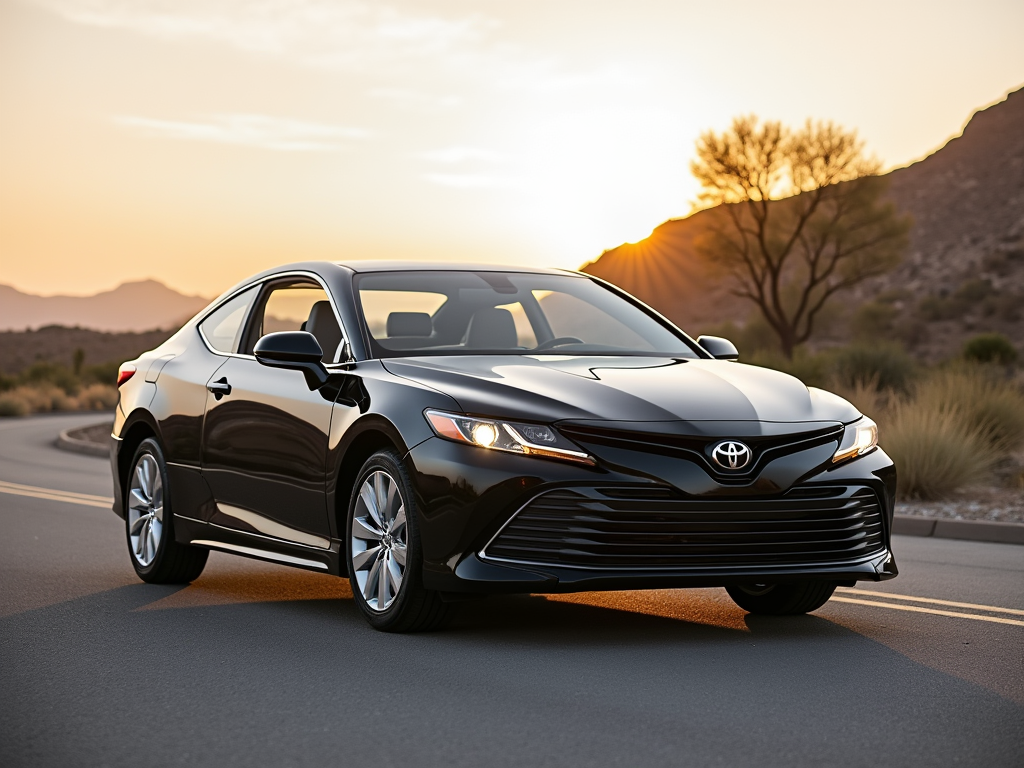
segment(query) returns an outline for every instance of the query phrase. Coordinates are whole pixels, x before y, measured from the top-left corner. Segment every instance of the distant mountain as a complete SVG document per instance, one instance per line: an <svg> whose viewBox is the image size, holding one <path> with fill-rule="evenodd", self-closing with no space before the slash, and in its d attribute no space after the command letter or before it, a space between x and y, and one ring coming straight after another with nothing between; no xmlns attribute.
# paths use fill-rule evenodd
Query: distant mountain
<svg viewBox="0 0 1024 768"><path fill-rule="evenodd" d="M0 285L0 330L14 330L37 329L49 325L74 326L109 332L139 332L152 330L177 328L208 304L209 300L201 297L184 295L154 280L125 283L112 290L85 297L69 296L45 297L24 293L12 287Z"/></svg>
<svg viewBox="0 0 1024 768"><path fill-rule="evenodd" d="M1019 345L1024 340L1024 88L1009 94L1003 101L974 113L961 134L924 159L890 173L889 199L915 220L906 259L894 272L859 288L848 305L880 304L877 316L883 318L881 332L894 335L924 357L935 358L954 352L968 335L991 330L1004 332ZM730 321L742 324L753 306L730 295L726 284L704 272L695 255L694 242L722 213L716 208L662 223L644 242L623 245L606 252L581 269L622 286L693 332ZM850 334L849 323L837 323L831 333Z"/></svg>

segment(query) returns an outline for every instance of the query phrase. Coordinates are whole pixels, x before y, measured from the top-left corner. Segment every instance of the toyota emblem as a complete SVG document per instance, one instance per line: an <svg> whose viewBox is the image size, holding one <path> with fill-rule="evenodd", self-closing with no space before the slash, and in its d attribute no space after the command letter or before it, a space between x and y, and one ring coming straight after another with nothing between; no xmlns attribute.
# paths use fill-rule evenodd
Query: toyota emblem
<svg viewBox="0 0 1024 768"><path fill-rule="evenodd" d="M724 441L713 447L711 454L714 462L725 469L733 470L742 469L748 465L752 457L752 450L746 445L737 441Z"/></svg>

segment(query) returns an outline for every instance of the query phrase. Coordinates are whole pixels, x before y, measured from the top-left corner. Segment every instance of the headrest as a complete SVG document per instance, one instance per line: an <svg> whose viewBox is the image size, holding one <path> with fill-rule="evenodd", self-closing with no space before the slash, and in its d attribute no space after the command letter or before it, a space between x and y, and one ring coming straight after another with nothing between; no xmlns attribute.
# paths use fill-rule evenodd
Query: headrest
<svg viewBox="0 0 1024 768"><path fill-rule="evenodd" d="M386 330L388 338L401 337L429 337L433 330L430 314L423 312L391 312L387 317Z"/></svg>
<svg viewBox="0 0 1024 768"><path fill-rule="evenodd" d="M476 311L470 320L467 332L466 346L470 348L485 349L510 349L518 347L518 336L512 314L507 309L493 308L486 308Z"/></svg>
<svg viewBox="0 0 1024 768"><path fill-rule="evenodd" d="M337 352L342 340L342 333L329 301L324 300L315 303L311 309L304 328L316 338L324 352L324 363L336 362Z"/></svg>

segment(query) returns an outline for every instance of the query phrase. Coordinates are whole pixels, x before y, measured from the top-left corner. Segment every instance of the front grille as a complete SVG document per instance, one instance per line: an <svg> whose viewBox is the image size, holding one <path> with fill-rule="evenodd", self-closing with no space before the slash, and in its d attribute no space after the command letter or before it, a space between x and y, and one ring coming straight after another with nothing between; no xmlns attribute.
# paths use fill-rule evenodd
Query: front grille
<svg viewBox="0 0 1024 768"><path fill-rule="evenodd" d="M602 455L601 447L671 456L695 462L702 467L721 484L745 484L758 475L768 463L783 456L831 442L839 442L844 428L836 423L801 432L774 435L770 434L744 435L742 429L735 435L722 436L688 435L627 429L620 425L612 426L598 424L565 422L558 425L560 432L589 451ZM752 461L740 470L728 470L711 461L711 449L724 439L737 439L748 445L752 452Z"/></svg>
<svg viewBox="0 0 1024 768"><path fill-rule="evenodd" d="M562 489L539 495L516 514L482 552L484 557L517 562L600 569L656 569L746 567L828 564L857 561L884 550L884 538L881 508L875 492L863 486L803 486L775 498L687 498L669 489L597 488Z"/></svg>

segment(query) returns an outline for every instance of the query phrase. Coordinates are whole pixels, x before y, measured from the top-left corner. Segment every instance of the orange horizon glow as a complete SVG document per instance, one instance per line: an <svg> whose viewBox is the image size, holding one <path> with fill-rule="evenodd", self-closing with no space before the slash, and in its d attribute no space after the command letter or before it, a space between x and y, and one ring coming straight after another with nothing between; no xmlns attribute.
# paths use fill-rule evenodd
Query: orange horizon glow
<svg viewBox="0 0 1024 768"><path fill-rule="evenodd" d="M933 151L959 132L973 111L1000 99L1024 80L1024 5L994 2L897 6L876 0L850 8L794 0L769 6L747 0L723 9L704 3L639 0L633 3L520 0L387 0L372 5L350 0L298 0L269 4L191 0L0 0L0 283L40 295L90 295L132 281L153 278L185 294L210 297L258 270L289 261L392 258L579 267L624 242L657 248L648 238L660 222L687 215L698 190L687 168L699 133L751 112L793 124L820 117L855 129L888 168L905 165ZM713 32L728 27L729 39L813 42L823 28L845 30L834 56L807 60L808 44L770 44L770 68L750 61Z"/></svg>

